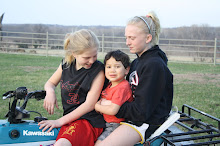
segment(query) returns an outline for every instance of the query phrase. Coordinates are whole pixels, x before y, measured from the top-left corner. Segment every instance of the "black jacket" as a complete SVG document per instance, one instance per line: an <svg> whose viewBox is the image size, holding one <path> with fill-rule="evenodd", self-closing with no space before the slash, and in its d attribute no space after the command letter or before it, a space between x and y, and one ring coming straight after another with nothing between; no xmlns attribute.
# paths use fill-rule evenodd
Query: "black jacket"
<svg viewBox="0 0 220 146"><path fill-rule="evenodd" d="M150 49L145 52L139 57L132 62L130 71L127 77L131 85L133 94L135 99L134 101L130 103L126 102L126 103L122 105L119 111L115 117L121 118L125 118L127 122L130 121L134 124L138 126L142 125L142 123L147 123L151 125L160 125L165 121L168 116L171 109L173 97L173 76L167 66L167 62L168 60L164 52L156 45Z"/></svg>

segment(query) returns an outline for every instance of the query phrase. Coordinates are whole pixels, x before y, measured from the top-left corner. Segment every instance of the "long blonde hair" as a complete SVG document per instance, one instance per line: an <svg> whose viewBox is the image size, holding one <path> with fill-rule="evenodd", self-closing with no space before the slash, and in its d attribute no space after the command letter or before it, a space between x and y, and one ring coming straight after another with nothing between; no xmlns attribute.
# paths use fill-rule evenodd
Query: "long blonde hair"
<svg viewBox="0 0 220 146"><path fill-rule="evenodd" d="M150 43L151 46L158 45L159 41L160 30L161 30L160 22L155 12L151 11L152 12L149 12L147 16L138 16L134 17L128 21L127 25L137 25L140 29L147 34L151 34L152 35L152 39Z"/></svg>
<svg viewBox="0 0 220 146"><path fill-rule="evenodd" d="M64 42L65 57L65 61L69 66L73 61L74 63L75 59L73 55L73 53L79 55L77 54L81 54L85 51L92 48L97 48L98 51L99 45L99 41L97 37L92 31L84 29L82 29L73 33L70 33L66 34Z"/></svg>

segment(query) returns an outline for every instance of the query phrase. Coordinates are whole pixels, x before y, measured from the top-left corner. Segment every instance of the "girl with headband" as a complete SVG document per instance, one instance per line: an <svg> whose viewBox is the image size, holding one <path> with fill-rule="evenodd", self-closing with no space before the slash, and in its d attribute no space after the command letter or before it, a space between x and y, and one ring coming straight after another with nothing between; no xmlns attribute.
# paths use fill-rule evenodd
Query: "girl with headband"
<svg viewBox="0 0 220 146"><path fill-rule="evenodd" d="M173 76L169 69L167 65L168 60L165 53L158 47L160 28L160 23L158 18L154 12L150 12L147 16L137 16L129 20L125 29L126 44L129 48L131 53L136 54L137 58L132 62L130 70L127 79L131 85L134 101L129 103L129 102L124 103L116 115L117 118L123 118L127 120L124 122L105 139L98 145L110 146L114 145L119 146L123 145L128 146L133 145L139 142L142 143L166 120L169 115L171 109L173 97Z"/></svg>

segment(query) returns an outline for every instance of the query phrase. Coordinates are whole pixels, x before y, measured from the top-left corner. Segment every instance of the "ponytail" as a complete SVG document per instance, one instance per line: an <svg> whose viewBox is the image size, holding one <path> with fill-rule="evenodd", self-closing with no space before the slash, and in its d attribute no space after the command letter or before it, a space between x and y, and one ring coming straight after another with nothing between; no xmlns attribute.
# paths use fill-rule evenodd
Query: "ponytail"
<svg viewBox="0 0 220 146"><path fill-rule="evenodd" d="M71 49L70 48L71 44L70 46L70 38L71 34L66 34L64 42L65 57L65 63L66 61L67 65L70 65L75 59L72 53L73 53Z"/></svg>
<svg viewBox="0 0 220 146"><path fill-rule="evenodd" d="M159 42L159 37L161 30L160 22L158 17L157 16L155 12L152 11L148 13L147 18L152 20L149 21L151 22L150 26L151 26L152 43L155 45L157 45Z"/></svg>

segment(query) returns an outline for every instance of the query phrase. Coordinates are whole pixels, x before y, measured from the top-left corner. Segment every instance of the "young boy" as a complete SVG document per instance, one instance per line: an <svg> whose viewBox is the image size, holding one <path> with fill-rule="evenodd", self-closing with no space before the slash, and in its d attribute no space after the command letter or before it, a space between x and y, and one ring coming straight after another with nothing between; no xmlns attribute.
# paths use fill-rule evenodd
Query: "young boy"
<svg viewBox="0 0 220 146"><path fill-rule="evenodd" d="M115 51L112 51L108 53L105 57L104 61L105 69L105 74L106 78L110 81L108 85L105 90L102 91L101 96L103 98L96 103L95 108L96 111L102 113L106 122L106 128L104 132L100 135L96 143L96 145L102 141L114 130L119 126L121 121L125 121L121 117L120 119L115 117L121 106L124 102L129 101L129 102L133 100L132 95L132 93L129 82L126 79L125 81L125 77L128 73L130 68L130 60L128 55L119 50Z"/></svg>

